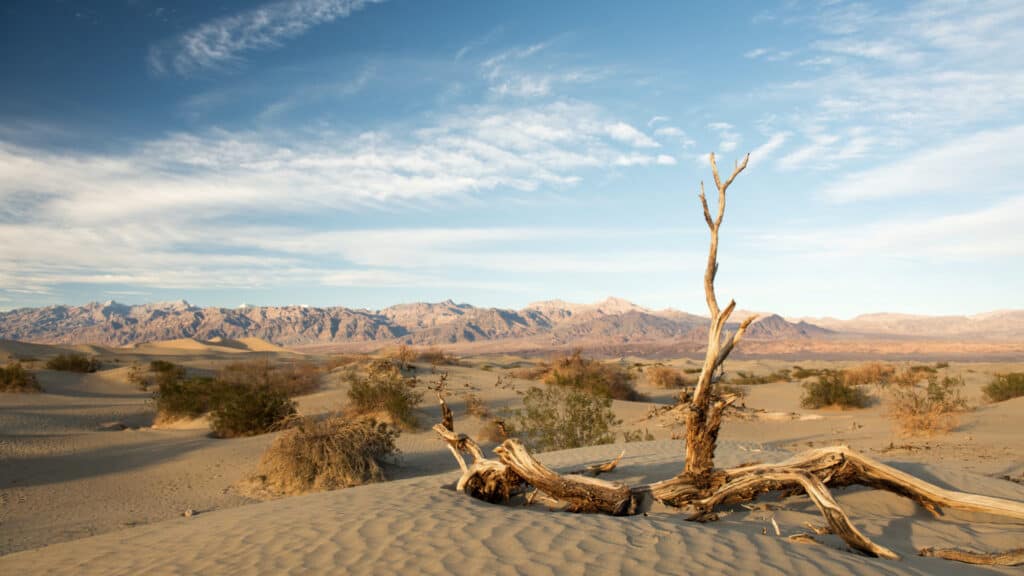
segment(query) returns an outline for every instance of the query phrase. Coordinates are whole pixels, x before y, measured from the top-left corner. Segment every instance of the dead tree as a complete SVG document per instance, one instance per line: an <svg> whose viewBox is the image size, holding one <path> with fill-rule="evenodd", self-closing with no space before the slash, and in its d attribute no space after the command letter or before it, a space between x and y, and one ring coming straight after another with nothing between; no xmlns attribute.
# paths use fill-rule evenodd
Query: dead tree
<svg viewBox="0 0 1024 576"><path fill-rule="evenodd" d="M707 352L698 383L688 406L685 466L677 476L654 483L633 486L577 474L560 474L544 466L517 440L511 437L494 450L498 459L487 458L480 446L465 434L456 434L443 396L438 395L446 421L433 427L450 448L462 472L456 488L471 496L493 503L504 503L523 495L527 504L540 500L570 511L623 515L636 514L648 498L691 511L690 520L703 521L714 520L717 506L751 501L764 493L780 491L806 494L824 516L828 527L818 533L834 533L854 549L866 555L897 559L897 553L868 539L854 525L829 492L829 487L860 485L892 492L911 499L935 515L943 508L984 513L1024 522L1024 503L1015 501L944 489L841 446L810 450L779 463L747 465L728 469L714 468L714 452L724 410L735 398L721 395L715 390L722 365L755 317L746 318L732 335L725 332L726 324L735 307L734 300L720 310L713 285L718 269L717 248L726 201L726 190L747 164L749 155L736 165L730 178L721 182L713 153L709 159L718 193L717 215L712 217L702 186L699 197L711 236L704 286L710 317ZM919 554L981 564L1011 565L1024 562L1021 549L999 554L925 548ZM621 457L583 469L595 474L612 470ZM813 534L794 534L793 541L814 541ZM462 454L468 454L473 460L468 465Z"/></svg>

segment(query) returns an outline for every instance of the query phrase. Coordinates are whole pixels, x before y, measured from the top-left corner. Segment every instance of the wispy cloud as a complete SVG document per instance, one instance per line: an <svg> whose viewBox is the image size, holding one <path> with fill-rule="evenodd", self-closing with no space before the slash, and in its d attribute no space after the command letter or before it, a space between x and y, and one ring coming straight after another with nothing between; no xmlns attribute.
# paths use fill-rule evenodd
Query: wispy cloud
<svg viewBox="0 0 1024 576"><path fill-rule="evenodd" d="M623 122L616 122L605 127L606 133L615 140L629 144L635 147L644 148L655 148L661 146L648 136L632 126Z"/></svg>
<svg viewBox="0 0 1024 576"><path fill-rule="evenodd" d="M740 135L735 129L733 125L725 122L714 122L707 125L708 129L716 132L720 140L718 147L719 151L725 153L734 151L737 147L741 139Z"/></svg>
<svg viewBox="0 0 1024 576"><path fill-rule="evenodd" d="M246 12L209 21L190 30L170 42L151 46L146 59L154 73L165 73L172 70L182 75L239 61L245 52L278 47L286 40L302 35L311 28L346 17L370 4L384 0L296 0L269 4Z"/></svg>
<svg viewBox="0 0 1024 576"><path fill-rule="evenodd" d="M1019 160L1019 152L1024 146L1024 125L1017 125L1002 130L982 132L938 146L927 148L900 160L869 170L848 175L840 181L825 188L825 197L837 202L931 194L951 194L969 191L983 191L990 194L1011 191L1019 191L1022 187L1019 183L1024 181L1024 167Z"/></svg>

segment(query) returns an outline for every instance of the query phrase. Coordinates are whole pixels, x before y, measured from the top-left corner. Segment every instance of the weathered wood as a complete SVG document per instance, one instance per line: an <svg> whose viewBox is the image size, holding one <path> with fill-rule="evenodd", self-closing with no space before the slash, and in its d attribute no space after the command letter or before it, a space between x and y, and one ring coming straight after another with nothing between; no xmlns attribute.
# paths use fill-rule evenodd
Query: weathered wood
<svg viewBox="0 0 1024 576"><path fill-rule="evenodd" d="M614 515L626 515L636 513L636 503L628 485L579 475L561 475L548 468L534 458L522 443L515 439L509 439L494 450L501 462L505 464L527 483L556 499L567 503L569 512L599 512Z"/></svg>
<svg viewBox="0 0 1024 576"><path fill-rule="evenodd" d="M1024 548L1017 549L1005 552L986 553L950 548L923 548L919 550L919 556L934 557L971 564L997 566L1015 566L1024 564Z"/></svg>

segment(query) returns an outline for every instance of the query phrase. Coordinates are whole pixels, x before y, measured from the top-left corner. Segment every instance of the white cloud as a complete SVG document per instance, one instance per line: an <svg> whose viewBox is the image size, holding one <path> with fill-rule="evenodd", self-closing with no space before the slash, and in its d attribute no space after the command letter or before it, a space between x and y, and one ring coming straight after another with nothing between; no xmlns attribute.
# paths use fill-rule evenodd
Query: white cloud
<svg viewBox="0 0 1024 576"><path fill-rule="evenodd" d="M651 118L647 123L647 127L653 127L655 124L667 122L671 120L669 117L665 116L656 115Z"/></svg>
<svg viewBox="0 0 1024 576"><path fill-rule="evenodd" d="M718 147L719 151L725 153L731 152L735 150L741 140L741 136L736 132L733 125L725 122L713 122L706 125L709 129L717 133L720 139Z"/></svg>
<svg viewBox="0 0 1024 576"><path fill-rule="evenodd" d="M185 75L200 69L211 68L239 60L242 54L254 50L278 47L283 41L303 34L310 28L349 16L367 5L381 0L296 0L268 4L246 12L209 21L186 32L169 44L151 47L147 59L151 69L157 73L163 73L172 67L177 73Z"/></svg>
<svg viewBox="0 0 1024 576"><path fill-rule="evenodd" d="M668 155L662 154L657 156L656 163L660 165L674 165L678 162L675 157Z"/></svg>
<svg viewBox="0 0 1024 576"><path fill-rule="evenodd" d="M773 155L775 151L782 147L791 135L787 132L780 132L771 135L767 141L753 150L750 154L750 163L751 167L755 166Z"/></svg>
<svg viewBox="0 0 1024 576"><path fill-rule="evenodd" d="M1022 189L1024 180L1024 166L1020 161L1020 151L1024 146L1024 124L999 130L983 132L962 138L955 139L942 145L924 149L903 159L869 170L848 175L840 181L824 189L825 196L837 202L931 194L948 194L981 191L989 193Z"/></svg>
<svg viewBox="0 0 1024 576"><path fill-rule="evenodd" d="M827 165L830 160L829 152L833 144L839 141L839 137L829 134L813 134L811 138L811 143L801 147L780 158L777 164L779 169L787 171L804 167L809 162L814 162L820 167Z"/></svg>
<svg viewBox="0 0 1024 576"><path fill-rule="evenodd" d="M605 127L606 133L613 139L641 148L652 148L661 146L657 142L652 139L632 126L623 122L616 122Z"/></svg>
<svg viewBox="0 0 1024 576"><path fill-rule="evenodd" d="M755 59L760 57L768 53L768 49L764 48L756 48L744 53L744 57L750 59Z"/></svg>

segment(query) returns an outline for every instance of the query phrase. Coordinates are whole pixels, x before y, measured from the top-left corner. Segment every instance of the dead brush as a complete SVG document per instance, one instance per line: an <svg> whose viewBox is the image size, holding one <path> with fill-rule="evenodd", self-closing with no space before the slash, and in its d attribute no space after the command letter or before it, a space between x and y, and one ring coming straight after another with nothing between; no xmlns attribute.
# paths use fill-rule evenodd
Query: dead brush
<svg viewBox="0 0 1024 576"><path fill-rule="evenodd" d="M395 441L399 433L394 427L373 420L357 419L335 412L325 418L295 418L292 427L282 432L261 458L258 477L263 489L273 495L289 495L315 491L331 490L385 480L382 463L399 453Z"/></svg>
<svg viewBox="0 0 1024 576"><path fill-rule="evenodd" d="M484 419L488 418L491 414L487 405L479 395L471 392L467 392L462 395L465 405L466 413L469 415Z"/></svg>
<svg viewBox="0 0 1024 576"><path fill-rule="evenodd" d="M926 435L948 432L956 428L959 422L959 414L967 410L967 402L961 395L965 380L959 376L954 377L946 376L940 379L935 375L930 375L926 389L913 385L906 385L892 388L892 396L893 402L891 412L892 417L904 435Z"/></svg>

